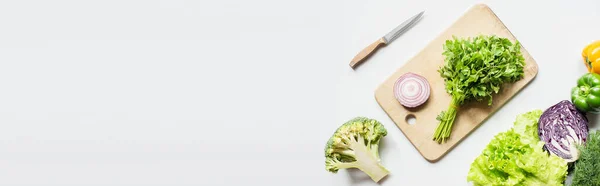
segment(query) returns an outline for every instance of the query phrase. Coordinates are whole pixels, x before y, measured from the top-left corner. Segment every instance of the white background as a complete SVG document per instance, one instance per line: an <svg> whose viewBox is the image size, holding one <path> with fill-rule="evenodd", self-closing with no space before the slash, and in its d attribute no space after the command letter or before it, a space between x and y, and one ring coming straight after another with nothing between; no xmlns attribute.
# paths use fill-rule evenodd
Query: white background
<svg viewBox="0 0 600 186"><path fill-rule="evenodd" d="M499 0L495 1L395 0L378 1L348 0L321 1L317 0L289 1L266 0L190 1L173 0L155 1L0 1L0 185L258 185L269 186L292 185L376 185L360 172L343 170L336 174L325 172L324 149L326 141L340 124L358 115L380 120L389 131L382 143L381 154L383 163L392 172L380 185L467 185L466 177L470 164L495 134L509 129L517 114L534 109L544 109L570 96L570 89L585 69L580 56L581 50L587 43L600 38L600 2L591 0L579 1L533 1ZM418 153L375 101L374 92L377 86L472 6L481 2L487 3L539 64L539 74L533 82L439 162L430 164ZM406 19L424 9L425 17L413 28L354 71L347 64L356 53Z"/></svg>

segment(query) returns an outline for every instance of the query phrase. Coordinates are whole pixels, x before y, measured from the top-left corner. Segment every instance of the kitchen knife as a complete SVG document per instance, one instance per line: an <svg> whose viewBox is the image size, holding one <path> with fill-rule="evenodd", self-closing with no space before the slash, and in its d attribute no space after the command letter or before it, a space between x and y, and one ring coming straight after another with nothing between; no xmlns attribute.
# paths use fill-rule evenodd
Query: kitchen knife
<svg viewBox="0 0 600 186"><path fill-rule="evenodd" d="M381 38L368 46L365 48L354 57L350 63L350 68L354 68L361 63L367 57L382 45L386 45L390 43L398 37L405 32L421 18L424 13L424 11L423 11L418 14L408 19Z"/></svg>

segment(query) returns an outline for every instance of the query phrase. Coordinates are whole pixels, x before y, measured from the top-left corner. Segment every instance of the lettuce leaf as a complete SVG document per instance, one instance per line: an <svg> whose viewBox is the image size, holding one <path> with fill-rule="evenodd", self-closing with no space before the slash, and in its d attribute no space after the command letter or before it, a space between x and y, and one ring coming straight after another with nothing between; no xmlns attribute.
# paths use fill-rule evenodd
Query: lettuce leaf
<svg viewBox="0 0 600 186"><path fill-rule="evenodd" d="M521 135L523 140L527 140L530 139L534 141L526 141L526 143L532 143L536 141L540 141L540 139L538 135L538 122L543 112L542 110L538 109L537 109L518 115L516 118L513 128L515 132Z"/></svg>
<svg viewBox="0 0 600 186"><path fill-rule="evenodd" d="M547 186L562 185L567 175L567 162L555 155L550 155L542 149L544 143L540 141L537 135L537 123L542 111L540 110L534 110L518 116L512 128L505 132L497 134L490 142L479 156L472 163L466 180L473 182L474 185L497 185L501 186L532 185L542 185Z"/></svg>

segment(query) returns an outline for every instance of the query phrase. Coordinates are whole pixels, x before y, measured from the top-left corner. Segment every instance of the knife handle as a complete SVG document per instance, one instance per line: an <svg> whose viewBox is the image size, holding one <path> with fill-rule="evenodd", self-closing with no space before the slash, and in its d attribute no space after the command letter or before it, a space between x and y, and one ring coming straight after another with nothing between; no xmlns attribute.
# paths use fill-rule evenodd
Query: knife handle
<svg viewBox="0 0 600 186"><path fill-rule="evenodd" d="M382 45L386 43L384 39L385 38L380 38L380 39L371 44L358 53L351 61L350 63L350 67L353 68L358 65L367 57L371 54L378 48Z"/></svg>

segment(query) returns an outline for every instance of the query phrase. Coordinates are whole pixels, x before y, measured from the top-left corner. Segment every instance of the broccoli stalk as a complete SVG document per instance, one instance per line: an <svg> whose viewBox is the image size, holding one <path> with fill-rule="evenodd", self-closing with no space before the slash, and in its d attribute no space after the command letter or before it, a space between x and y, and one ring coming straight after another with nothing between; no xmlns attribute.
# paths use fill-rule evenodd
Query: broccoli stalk
<svg viewBox="0 0 600 186"><path fill-rule="evenodd" d="M329 140L325 149L326 163L326 168L329 172L336 173L340 169L356 168L366 173L373 181L377 182L389 174L389 172L380 162L379 149L379 142L382 137L387 135L386 129L378 121L362 117L357 117L340 126Z"/></svg>

